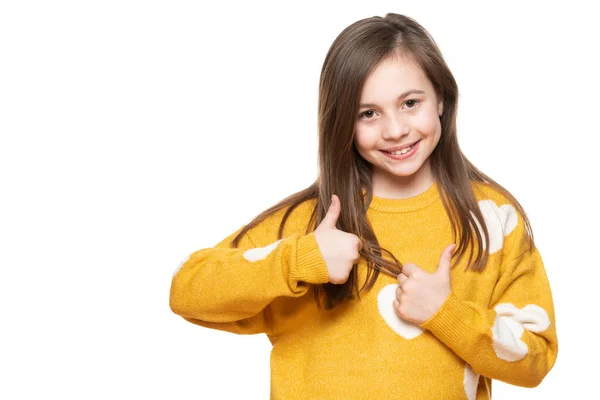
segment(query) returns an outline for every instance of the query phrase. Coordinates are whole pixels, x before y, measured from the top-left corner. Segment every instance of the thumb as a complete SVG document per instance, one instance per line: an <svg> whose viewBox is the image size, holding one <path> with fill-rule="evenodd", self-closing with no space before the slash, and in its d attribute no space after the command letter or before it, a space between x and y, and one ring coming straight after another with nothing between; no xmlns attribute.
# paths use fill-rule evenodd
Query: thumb
<svg viewBox="0 0 600 400"><path fill-rule="evenodd" d="M441 255L436 273L444 274L445 275L449 275L450 273L451 262L452 256L456 247L456 244L451 244L445 248Z"/></svg>
<svg viewBox="0 0 600 400"><path fill-rule="evenodd" d="M319 226L320 228L321 226L332 229L336 229L337 220L340 214L341 208L339 199L336 195L332 195L332 201L326 214Z"/></svg>

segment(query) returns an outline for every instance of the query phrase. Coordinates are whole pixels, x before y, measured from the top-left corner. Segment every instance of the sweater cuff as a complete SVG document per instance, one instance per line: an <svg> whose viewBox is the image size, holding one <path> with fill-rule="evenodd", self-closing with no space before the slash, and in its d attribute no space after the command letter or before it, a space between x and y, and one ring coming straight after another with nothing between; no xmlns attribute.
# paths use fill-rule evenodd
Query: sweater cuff
<svg viewBox="0 0 600 400"><path fill-rule="evenodd" d="M420 325L423 328L428 330L451 349L454 349L461 346L461 342L472 336L473 324L476 324L477 317L473 315L476 311L470 308L466 303L451 292L447 299L440 308L431 318ZM467 342L463 345L469 345Z"/></svg>
<svg viewBox="0 0 600 400"><path fill-rule="evenodd" d="M320 284L329 282L329 273L325 262L323 258L313 233L298 238L295 268L291 269L291 278L295 281L301 281L313 284Z"/></svg>

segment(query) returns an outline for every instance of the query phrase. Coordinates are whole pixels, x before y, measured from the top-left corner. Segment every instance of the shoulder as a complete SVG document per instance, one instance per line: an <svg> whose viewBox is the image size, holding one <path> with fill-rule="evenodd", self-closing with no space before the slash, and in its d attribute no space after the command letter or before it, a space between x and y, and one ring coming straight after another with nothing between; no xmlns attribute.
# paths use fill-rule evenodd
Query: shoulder
<svg viewBox="0 0 600 400"><path fill-rule="evenodd" d="M490 253L501 250L505 253L521 253L527 248L529 234L527 230L525 219L523 214L518 207L503 191L488 183L476 182L472 183L474 193L480 210L484 219L490 238ZM510 196L515 196L509 192Z"/></svg>
<svg viewBox="0 0 600 400"><path fill-rule="evenodd" d="M472 186L478 205L482 212L494 212L494 214L503 215L507 218L514 218L519 220L523 218L518 206L509 196L515 197L506 188L508 195L500 189L489 183L477 182L472 182Z"/></svg>
<svg viewBox="0 0 600 400"><path fill-rule="evenodd" d="M283 238L296 234L301 236L306 234L307 228L313 211L317 203L317 199L310 199L299 203L296 207L288 206L273 212L257 224L248 230L247 234L257 246L270 243L277 240L280 226L284 221L285 215L289 213L286 219L282 234Z"/></svg>
<svg viewBox="0 0 600 400"><path fill-rule="evenodd" d="M472 181L471 184L477 201L486 200L491 200L500 205L505 204L511 204L511 202L507 196L500 190L493 185L489 183L480 182Z"/></svg>

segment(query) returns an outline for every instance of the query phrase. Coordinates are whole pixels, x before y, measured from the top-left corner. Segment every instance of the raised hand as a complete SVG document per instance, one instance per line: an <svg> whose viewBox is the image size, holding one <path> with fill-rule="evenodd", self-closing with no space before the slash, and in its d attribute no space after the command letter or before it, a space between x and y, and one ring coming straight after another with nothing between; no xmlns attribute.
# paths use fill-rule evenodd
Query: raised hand
<svg viewBox="0 0 600 400"><path fill-rule="evenodd" d="M331 204L324 218L313 233L326 264L329 274L329 282L336 284L342 284L346 282L354 264L360 260L360 251L362 248L362 242L358 236L337 229L336 224L341 212L341 206L339 198L333 194Z"/></svg>
<svg viewBox="0 0 600 400"><path fill-rule="evenodd" d="M437 270L431 274L423 270L414 264L408 263L404 264L402 273L398 275L398 282L399 286L396 290L396 299L393 303L395 312L400 318L418 325L422 324L431 318L440 308L451 293L450 270L452 255L456 246L455 244L451 244L444 249L440 258Z"/></svg>

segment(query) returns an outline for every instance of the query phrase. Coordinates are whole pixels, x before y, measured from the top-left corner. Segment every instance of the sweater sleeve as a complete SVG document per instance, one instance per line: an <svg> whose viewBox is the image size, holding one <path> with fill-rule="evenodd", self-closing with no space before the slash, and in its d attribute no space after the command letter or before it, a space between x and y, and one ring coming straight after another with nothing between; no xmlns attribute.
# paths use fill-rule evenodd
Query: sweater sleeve
<svg viewBox="0 0 600 400"><path fill-rule="evenodd" d="M537 248L528 246L526 231L519 213L519 222L513 233L512 242L504 254L499 278L493 291L489 307L464 300L452 292L438 312L421 326L431 332L469 364L475 373L511 384L526 387L535 387L540 383L553 366L557 356L558 346L553 303L551 291L541 256Z"/></svg>
<svg viewBox="0 0 600 400"><path fill-rule="evenodd" d="M266 245L260 241L255 242L249 235L249 230L241 239L236 249L229 246L239 230L212 248L201 249L194 252L183 262L173 276L170 291L170 307L172 311L192 323L209 328L240 334L272 333L272 321L270 304L274 299L281 296L300 297L306 293L310 284L326 283L328 279L328 271L313 233L305 235L294 234Z"/></svg>

